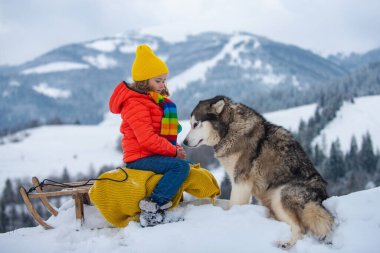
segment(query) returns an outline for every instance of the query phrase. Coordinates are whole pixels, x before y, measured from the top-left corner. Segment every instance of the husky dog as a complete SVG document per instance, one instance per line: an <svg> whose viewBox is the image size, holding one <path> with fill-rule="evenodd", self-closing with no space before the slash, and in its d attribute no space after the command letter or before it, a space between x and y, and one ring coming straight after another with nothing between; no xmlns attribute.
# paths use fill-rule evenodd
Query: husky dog
<svg viewBox="0 0 380 253"><path fill-rule="evenodd" d="M252 195L263 205L268 208L271 216L290 225L293 234L289 242L279 242L279 247L288 248L293 246L296 242L306 231L310 231L320 239L324 239L332 229L333 223L333 217L322 205L322 201L328 197L326 189L327 184L321 176L315 169L300 145L288 131L265 120L263 116L252 109L240 103L235 103L229 98L222 96L218 96L211 99L200 101L191 114L191 129L184 141L184 145L191 147L197 147L204 144L214 147L215 155L226 171L232 186L230 201L230 206L237 204L249 204Z"/></svg>

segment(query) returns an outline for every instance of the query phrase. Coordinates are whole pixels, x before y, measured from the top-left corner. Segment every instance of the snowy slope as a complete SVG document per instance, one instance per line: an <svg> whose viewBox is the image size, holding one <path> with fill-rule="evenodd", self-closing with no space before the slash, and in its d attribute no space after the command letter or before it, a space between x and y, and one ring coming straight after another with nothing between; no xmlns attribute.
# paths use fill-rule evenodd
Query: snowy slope
<svg viewBox="0 0 380 253"><path fill-rule="evenodd" d="M91 165L97 172L104 165L112 165L117 166L122 164L122 156L116 149L117 141L120 135L119 130L120 123L119 116L108 114L104 122L98 125L76 125L44 126L23 131L4 140L5 144L0 145L0 189L2 189L6 178L26 177L30 178L34 175L40 178L44 178L53 175L61 175L65 166L71 175L75 175L80 172L87 173ZM18 137L22 140L18 142L10 142L10 140Z"/></svg>
<svg viewBox="0 0 380 253"><path fill-rule="evenodd" d="M302 120L306 122L314 115L317 105L318 104L308 104L310 105L306 105L292 108L284 110L277 111L264 114L264 117L269 121L274 124L282 126L291 131L296 132L298 131L298 128L301 121Z"/></svg>
<svg viewBox="0 0 380 253"><path fill-rule="evenodd" d="M58 216L49 218L48 222L56 227L52 230L45 230L40 227L26 228L0 234L0 243L2 251L7 253L20 252L35 252L46 251L59 253L67 252L76 253L89 252L94 253L113 252L141 252L145 253L176 252L216 252L221 253L226 252L263 252L268 253L285 252L275 246L276 241L289 239L291 235L290 228L287 224L268 218L266 208L254 205L235 206L227 211L210 205L181 207L177 212L182 212L185 220L181 222L166 224L148 228L141 228L138 223L133 222L123 229L111 228L93 206L85 206L86 221L84 227L79 227L75 220L74 204L72 200L63 205ZM336 226L329 239L333 245L322 244L308 234L288 251L298 253L305 252L311 253L332 252L356 253L360 252L371 253L379 252L380 242L379 238L380 230L380 197L380 187L355 193L344 196L330 198L323 203L336 218Z"/></svg>
<svg viewBox="0 0 380 253"><path fill-rule="evenodd" d="M380 114L378 110L380 107L380 95L375 96L368 96L357 98L355 98L354 103L345 102L338 112L336 118L326 126L318 137L313 140L314 145L318 143L321 148L328 154L332 143L338 138L340 140L341 148L344 152L348 152L350 148L351 138L354 134L355 135L359 149L362 141L362 136L369 132L371 136L374 148L380 150Z"/></svg>

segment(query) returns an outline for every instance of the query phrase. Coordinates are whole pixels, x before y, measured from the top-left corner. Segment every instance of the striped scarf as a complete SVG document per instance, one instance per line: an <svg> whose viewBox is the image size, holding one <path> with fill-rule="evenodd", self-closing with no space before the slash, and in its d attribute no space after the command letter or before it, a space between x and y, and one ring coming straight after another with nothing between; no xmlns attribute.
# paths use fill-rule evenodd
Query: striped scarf
<svg viewBox="0 0 380 253"><path fill-rule="evenodd" d="M162 136L169 140L173 145L177 145L177 135L181 132L182 128L178 121L176 105L169 99L167 97L163 96L158 93L153 91L148 91L149 95L151 96L155 103L159 105L163 110L164 114L162 118L161 125L161 136Z"/></svg>

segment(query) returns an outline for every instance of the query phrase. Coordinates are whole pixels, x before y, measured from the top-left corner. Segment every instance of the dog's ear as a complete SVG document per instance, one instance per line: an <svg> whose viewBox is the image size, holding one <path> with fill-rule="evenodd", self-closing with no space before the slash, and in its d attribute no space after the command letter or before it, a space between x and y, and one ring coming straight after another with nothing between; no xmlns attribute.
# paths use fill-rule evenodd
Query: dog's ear
<svg viewBox="0 0 380 253"><path fill-rule="evenodd" d="M212 109L217 113L215 114L220 114L222 112L225 105L225 103L224 99L222 99L216 102L217 103L212 104Z"/></svg>

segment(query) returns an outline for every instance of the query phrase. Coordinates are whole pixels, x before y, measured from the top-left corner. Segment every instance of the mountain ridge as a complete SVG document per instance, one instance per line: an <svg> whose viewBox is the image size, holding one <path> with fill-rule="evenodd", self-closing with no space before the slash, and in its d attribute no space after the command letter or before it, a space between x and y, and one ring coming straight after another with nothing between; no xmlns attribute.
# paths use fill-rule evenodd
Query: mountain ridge
<svg viewBox="0 0 380 253"><path fill-rule="evenodd" d="M314 91L322 87L322 83L346 76L349 72L342 64L325 59L307 50L292 45L276 42L264 37L245 32L226 34L215 32L209 32L188 36L186 40L174 43L168 42L158 36L144 35L134 31L121 34L70 44L59 47L25 63L16 66L0 68L0 131L3 135L36 124L45 124L57 120L64 123L78 122L84 124L95 124L101 121L108 104L108 99L114 87L122 80L131 81L130 68L133 62L135 48L138 44L145 43L151 45L156 54L166 61L170 69L169 89L173 85L172 99L177 103L180 118L185 120L198 100L221 94L231 97L236 101L245 103L261 112L267 112L315 102L318 98ZM65 96L51 97L52 93L66 92Z"/></svg>

